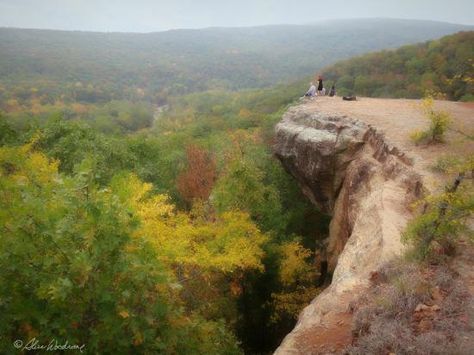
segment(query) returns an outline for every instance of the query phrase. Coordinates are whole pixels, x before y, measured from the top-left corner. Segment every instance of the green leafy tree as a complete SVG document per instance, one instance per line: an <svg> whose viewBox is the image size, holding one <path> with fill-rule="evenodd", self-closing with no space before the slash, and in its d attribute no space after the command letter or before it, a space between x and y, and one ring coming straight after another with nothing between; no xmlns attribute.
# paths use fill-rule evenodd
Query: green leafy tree
<svg viewBox="0 0 474 355"><path fill-rule="evenodd" d="M96 165L95 174L96 180L104 184L118 171L128 169L133 166L134 158L126 146L118 139L106 136L96 131L86 124L82 122L75 122L67 121L58 115L50 118L42 128L34 133L38 138L35 142L35 146L43 151L49 156L60 161L59 168L61 172L72 173L76 165L86 158L90 159Z"/></svg>
<svg viewBox="0 0 474 355"><path fill-rule="evenodd" d="M208 321L196 314L185 314L176 290L174 277L160 260L158 251L148 239L135 236L141 222L132 209L109 189L100 189L95 185L91 162L86 160L78 168L74 177L67 177L58 173L58 163L31 149L31 145L17 148L0 148L0 264L2 269L0 287L0 352L11 354L13 341L18 339L27 342L34 338L44 345L55 339L60 343L84 344L87 353L187 353L191 354L214 353L238 353L236 342L221 323Z"/></svg>
<svg viewBox="0 0 474 355"><path fill-rule="evenodd" d="M285 224L280 200L278 192L274 186L267 185L264 180L265 174L253 162L246 159L238 160L236 159L229 164L225 173L218 181L211 197L211 201L218 211L237 210L248 211L254 220L261 225L264 230L281 230Z"/></svg>

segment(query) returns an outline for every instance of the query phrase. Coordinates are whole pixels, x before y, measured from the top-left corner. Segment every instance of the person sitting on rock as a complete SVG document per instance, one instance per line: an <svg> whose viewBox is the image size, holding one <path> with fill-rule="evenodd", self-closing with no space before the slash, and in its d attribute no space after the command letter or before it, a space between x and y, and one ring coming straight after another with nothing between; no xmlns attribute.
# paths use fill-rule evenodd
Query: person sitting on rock
<svg viewBox="0 0 474 355"><path fill-rule="evenodd" d="M310 88L308 90L305 94L304 96L307 97L314 97L316 94L316 89L315 85L311 82L310 84Z"/></svg>

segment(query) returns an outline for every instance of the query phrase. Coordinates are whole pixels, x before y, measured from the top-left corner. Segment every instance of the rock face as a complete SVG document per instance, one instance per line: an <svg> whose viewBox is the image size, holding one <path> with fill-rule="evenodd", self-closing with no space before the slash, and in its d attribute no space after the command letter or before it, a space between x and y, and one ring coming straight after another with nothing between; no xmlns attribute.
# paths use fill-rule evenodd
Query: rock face
<svg viewBox="0 0 474 355"><path fill-rule="evenodd" d="M368 284L370 274L403 250L400 236L410 216L408 205L422 194L421 178L412 170L410 158L385 141L384 136L371 127L359 121L345 117L330 117L310 111L304 105L290 108L276 128L275 154L289 173L294 176L306 196L319 208L332 216L326 254L329 271L333 272L332 284L301 312L296 328L285 339L275 354L300 354L317 353L306 340L315 336L314 332L321 327L336 313L346 311L350 300L363 291Z"/></svg>

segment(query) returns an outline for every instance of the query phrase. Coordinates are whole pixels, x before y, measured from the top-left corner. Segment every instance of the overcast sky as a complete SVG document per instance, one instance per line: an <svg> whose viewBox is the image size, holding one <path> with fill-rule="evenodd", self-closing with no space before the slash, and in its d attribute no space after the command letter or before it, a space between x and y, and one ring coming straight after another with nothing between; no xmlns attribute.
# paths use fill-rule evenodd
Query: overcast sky
<svg viewBox="0 0 474 355"><path fill-rule="evenodd" d="M380 17L424 19L474 25L474 0L319 0L147 0L0 0L0 27L44 28L53 29L134 32L148 32L179 28L198 28L214 26L245 26L288 23L299 24L339 18Z"/></svg>

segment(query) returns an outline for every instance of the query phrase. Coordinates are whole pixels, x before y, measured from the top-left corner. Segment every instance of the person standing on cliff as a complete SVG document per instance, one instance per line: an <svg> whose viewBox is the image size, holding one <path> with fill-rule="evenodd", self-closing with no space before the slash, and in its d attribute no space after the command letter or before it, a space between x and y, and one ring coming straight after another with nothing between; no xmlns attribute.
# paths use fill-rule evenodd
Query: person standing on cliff
<svg viewBox="0 0 474 355"><path fill-rule="evenodd" d="M323 79L320 74L317 79L318 81L318 85L317 90L318 96L322 96L323 94L324 87L323 84Z"/></svg>

